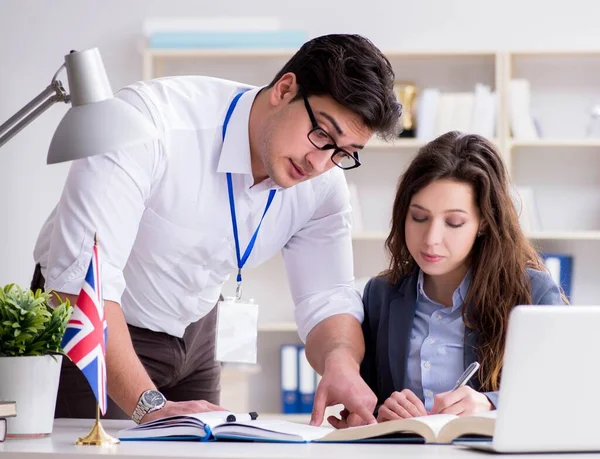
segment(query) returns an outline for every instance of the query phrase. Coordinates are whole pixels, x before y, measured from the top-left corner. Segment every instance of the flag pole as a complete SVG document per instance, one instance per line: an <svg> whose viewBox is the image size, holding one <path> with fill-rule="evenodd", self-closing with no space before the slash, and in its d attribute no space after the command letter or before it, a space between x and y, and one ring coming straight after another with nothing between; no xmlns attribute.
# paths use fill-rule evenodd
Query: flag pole
<svg viewBox="0 0 600 459"><path fill-rule="evenodd" d="M98 403L96 403L96 417L94 425L88 434L80 438L76 441L76 445L83 445L106 446L112 445L120 443L119 440L109 435L103 428L100 422L100 411Z"/></svg>
<svg viewBox="0 0 600 459"><path fill-rule="evenodd" d="M108 446L120 443L118 439L111 436L104 430L100 422L100 409L99 404L96 400L96 416L94 425L88 434L78 439L75 443L77 445ZM96 232L94 235L94 245L98 247L98 237Z"/></svg>

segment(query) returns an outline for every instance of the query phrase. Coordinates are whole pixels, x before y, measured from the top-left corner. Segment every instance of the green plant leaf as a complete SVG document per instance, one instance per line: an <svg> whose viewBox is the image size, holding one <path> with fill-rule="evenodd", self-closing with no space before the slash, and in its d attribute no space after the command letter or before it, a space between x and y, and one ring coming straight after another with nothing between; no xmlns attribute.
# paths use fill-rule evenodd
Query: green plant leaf
<svg viewBox="0 0 600 459"><path fill-rule="evenodd" d="M40 290L33 292L28 289L23 289L15 284L9 284L0 289L0 356L39 355L62 353L60 345L72 309L68 299L62 300L57 294L60 303L54 308L49 307L51 295Z"/></svg>

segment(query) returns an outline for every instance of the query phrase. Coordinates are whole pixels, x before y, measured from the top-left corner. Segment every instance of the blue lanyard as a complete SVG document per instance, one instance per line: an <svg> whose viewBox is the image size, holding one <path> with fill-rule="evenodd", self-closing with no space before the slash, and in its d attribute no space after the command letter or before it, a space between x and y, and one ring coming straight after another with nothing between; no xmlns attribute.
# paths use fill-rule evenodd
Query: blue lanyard
<svg viewBox="0 0 600 459"><path fill-rule="evenodd" d="M227 179L229 199L232 223L234 237L235 243L238 268L237 280L238 284L238 296L241 296L241 292L240 285L242 281L241 270L252 252L256 239L264 218L272 202L276 192L274 189L270 191L265 209L258 225L242 257L241 255L236 215L232 179L231 173L227 173ZM234 110L239 100L243 93L239 93L233 99L227 111L223 126L222 135L224 141L225 139L227 126Z"/></svg>

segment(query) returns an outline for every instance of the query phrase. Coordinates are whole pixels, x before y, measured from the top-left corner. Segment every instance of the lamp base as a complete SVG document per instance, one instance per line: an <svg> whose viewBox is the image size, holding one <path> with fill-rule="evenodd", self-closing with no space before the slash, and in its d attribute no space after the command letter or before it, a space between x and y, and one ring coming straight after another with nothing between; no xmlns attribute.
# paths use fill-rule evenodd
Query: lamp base
<svg viewBox="0 0 600 459"><path fill-rule="evenodd" d="M119 440L109 435L103 428L99 421L100 420L96 420L94 425L89 433L83 437L79 438L74 444L79 445L108 446L118 444L121 442Z"/></svg>

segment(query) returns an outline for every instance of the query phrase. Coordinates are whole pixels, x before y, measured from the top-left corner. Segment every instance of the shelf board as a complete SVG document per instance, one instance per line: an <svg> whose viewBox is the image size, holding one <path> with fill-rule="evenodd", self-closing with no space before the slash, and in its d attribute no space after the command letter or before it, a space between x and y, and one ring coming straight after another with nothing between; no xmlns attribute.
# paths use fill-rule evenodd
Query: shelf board
<svg viewBox="0 0 600 459"><path fill-rule="evenodd" d="M143 51L146 55L157 58L206 57L273 57L290 58L298 49L280 49L232 48L193 48L183 49L179 48L167 49L154 49L146 47ZM390 50L383 52L388 59L409 58L462 57L494 57L497 52L489 50Z"/></svg>
<svg viewBox="0 0 600 459"><path fill-rule="evenodd" d="M498 51L492 50L462 49L411 49L401 50L397 49L395 50L383 50L383 52L388 59L399 58L408 58L412 57L417 58L421 57L425 58L446 57L495 57Z"/></svg>
<svg viewBox="0 0 600 459"><path fill-rule="evenodd" d="M261 58L289 58L298 50L286 49L151 49L147 48L144 52L149 56L155 58Z"/></svg>
<svg viewBox="0 0 600 459"><path fill-rule="evenodd" d="M600 231L539 231L526 234L529 239L540 240L600 240ZM387 237L389 233L377 231L371 231L367 232L353 234L352 239L356 241L384 241Z"/></svg>
<svg viewBox="0 0 600 459"><path fill-rule="evenodd" d="M393 150L404 149L417 149L422 147L430 141L428 140L412 138L398 138L388 142L382 140L376 137L374 137L366 144L365 149L369 150L370 149ZM498 145L498 139L490 139L494 144ZM599 139L598 145L600 145L600 141Z"/></svg>
<svg viewBox="0 0 600 459"><path fill-rule="evenodd" d="M366 232L357 233L352 235L352 239L356 241L383 241L387 238L388 234L387 232L379 231L364 231Z"/></svg>
<svg viewBox="0 0 600 459"><path fill-rule="evenodd" d="M564 49L562 50L558 49L520 50L516 50L509 53L510 57L600 57L600 49L596 48L590 48L588 49Z"/></svg>
<svg viewBox="0 0 600 459"><path fill-rule="evenodd" d="M375 137L366 144L365 149L371 149L394 150L407 148L420 148L428 142L421 139L409 138L400 138L387 142Z"/></svg>
<svg viewBox="0 0 600 459"><path fill-rule="evenodd" d="M558 147L556 148L565 147L587 147L589 148L600 147L600 139L587 139L543 139L521 140L511 140L510 144L512 148L527 147Z"/></svg>
<svg viewBox="0 0 600 459"><path fill-rule="evenodd" d="M297 325L293 322L283 322L279 323L273 323L259 324L258 329L259 332L297 332Z"/></svg>
<svg viewBox="0 0 600 459"><path fill-rule="evenodd" d="M237 364L225 363L222 367L221 373L224 378L231 377L238 378L242 376L246 376L250 375L259 374L262 370L261 366L257 364Z"/></svg>
<svg viewBox="0 0 600 459"><path fill-rule="evenodd" d="M600 231L588 230L590 231L547 231L531 232L527 234L528 239L541 240L600 240Z"/></svg>

